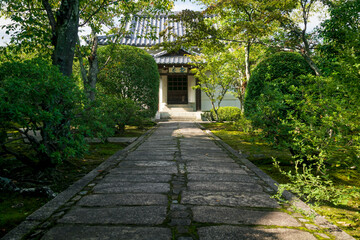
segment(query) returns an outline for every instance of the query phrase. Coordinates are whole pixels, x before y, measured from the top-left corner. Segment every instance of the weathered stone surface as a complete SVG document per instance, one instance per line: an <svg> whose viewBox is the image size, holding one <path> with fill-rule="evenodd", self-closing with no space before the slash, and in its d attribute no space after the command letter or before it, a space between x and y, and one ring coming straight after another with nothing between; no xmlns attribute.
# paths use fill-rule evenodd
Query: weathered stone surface
<svg viewBox="0 0 360 240"><path fill-rule="evenodd" d="M220 223L235 224L258 225L264 225L285 226L300 227L301 225L296 219L292 217L288 214L282 212L270 211L260 211L239 209L226 207L218 207L202 206L197 207L192 208L194 220L198 222L207 223Z"/></svg>
<svg viewBox="0 0 360 240"><path fill-rule="evenodd" d="M111 183L100 183L94 187L94 192L97 193L165 193L169 191L171 186L167 183L149 183L127 182L113 182Z"/></svg>
<svg viewBox="0 0 360 240"><path fill-rule="evenodd" d="M174 218L173 220L172 218L169 224L172 226L189 226L191 224L191 220L187 218Z"/></svg>
<svg viewBox="0 0 360 240"><path fill-rule="evenodd" d="M226 163L233 163L234 161L234 160L228 157L210 157L202 158L204 157L195 156L190 154L188 155L183 155L182 153L182 159L187 161L188 162L193 162L191 161L200 162L209 162Z"/></svg>
<svg viewBox="0 0 360 240"><path fill-rule="evenodd" d="M148 174L144 175L132 174L116 174L112 173L108 175L101 181L104 182L141 182L152 183L150 182L157 183L155 182L164 183L169 182L171 179L171 175L161 174L152 175Z"/></svg>
<svg viewBox="0 0 360 240"><path fill-rule="evenodd" d="M60 223L72 223L95 224L154 224L154 225L163 223L166 217L166 206L137 206L135 207L123 207L101 208L75 208L68 212L64 217L59 220Z"/></svg>
<svg viewBox="0 0 360 240"><path fill-rule="evenodd" d="M215 239L228 240L276 240L274 239L283 240L315 240L316 238L310 233L298 230L281 228L272 229L254 228L243 227L229 226L215 226L211 227L204 227L198 229L198 233L201 240L211 240Z"/></svg>
<svg viewBox="0 0 360 240"><path fill-rule="evenodd" d="M176 162L172 161L124 161L119 164L119 167L160 167L169 166L176 167Z"/></svg>
<svg viewBox="0 0 360 240"><path fill-rule="evenodd" d="M137 167L131 168L117 168L110 171L111 173L120 174L122 173L127 174L172 174L177 173L177 168L174 166L169 166L167 167L141 167L135 168Z"/></svg>
<svg viewBox="0 0 360 240"><path fill-rule="evenodd" d="M269 195L264 193L255 193L225 192L204 192L184 191L182 195L181 203L184 204L202 205L223 206L228 206L259 207L278 208L279 206L277 202L273 199L271 199Z"/></svg>
<svg viewBox="0 0 360 240"><path fill-rule="evenodd" d="M169 161L174 160L174 157L172 153L172 155L160 156L152 154L147 154L149 155L131 155L127 156L126 160L137 161L154 161L158 160L163 161Z"/></svg>
<svg viewBox="0 0 360 240"><path fill-rule="evenodd" d="M225 167L217 166L219 167L209 166L188 166L187 169L189 173L221 173L240 174L246 174L246 171L242 169L239 167L236 168L232 167Z"/></svg>
<svg viewBox="0 0 360 240"><path fill-rule="evenodd" d="M227 192L262 192L263 189L260 185L252 183L241 183L235 182L237 183L231 182L192 182L188 183L188 189L191 191L206 191Z"/></svg>
<svg viewBox="0 0 360 240"><path fill-rule="evenodd" d="M85 206L92 206L90 207L99 206L110 206L133 205L167 205L168 200L166 195L156 194L94 194L83 197L76 205Z"/></svg>
<svg viewBox="0 0 360 240"><path fill-rule="evenodd" d="M235 168L239 168L239 165L233 161L231 162L225 162L203 161L189 161L188 163L187 161L187 166L196 167L222 167Z"/></svg>
<svg viewBox="0 0 360 240"><path fill-rule="evenodd" d="M210 181L219 182L237 182L248 183L252 183L256 182L253 178L248 175L244 174L218 174L214 173L210 174L192 173L191 173L187 175L188 179L190 182L199 181L207 181L212 182Z"/></svg>
<svg viewBox="0 0 360 240"><path fill-rule="evenodd" d="M121 239L144 240L151 240L155 239L160 240L170 240L172 237L171 230L166 228L150 227L129 227L107 226L80 226L74 225L70 226L64 225L66 226L57 226L48 231L43 238L45 240L78 240L82 239L87 240L92 240L96 239L103 240Z"/></svg>

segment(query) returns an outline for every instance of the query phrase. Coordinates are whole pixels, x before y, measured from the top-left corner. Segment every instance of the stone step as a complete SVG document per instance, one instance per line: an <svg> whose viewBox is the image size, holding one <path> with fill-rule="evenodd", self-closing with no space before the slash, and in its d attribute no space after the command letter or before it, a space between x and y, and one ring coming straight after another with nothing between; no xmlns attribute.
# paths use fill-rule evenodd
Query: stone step
<svg viewBox="0 0 360 240"><path fill-rule="evenodd" d="M171 104L166 106L165 111L178 112L194 112L194 109L192 105L190 104Z"/></svg>
<svg viewBox="0 0 360 240"><path fill-rule="evenodd" d="M200 120L201 118L201 112L177 112L169 111L167 112L160 112L160 119L164 119L179 120Z"/></svg>

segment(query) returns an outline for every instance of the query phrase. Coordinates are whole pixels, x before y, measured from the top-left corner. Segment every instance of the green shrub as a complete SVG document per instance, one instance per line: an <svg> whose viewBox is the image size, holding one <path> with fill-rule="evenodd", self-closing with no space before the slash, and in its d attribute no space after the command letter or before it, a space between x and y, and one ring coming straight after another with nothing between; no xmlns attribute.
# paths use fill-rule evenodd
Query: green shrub
<svg viewBox="0 0 360 240"><path fill-rule="evenodd" d="M288 147L287 143L291 138L289 132L293 128L287 124L284 124L288 113L295 110L291 103L296 103L301 97L291 91L292 88L296 88L306 84L306 78L299 80L299 76L312 73L312 71L304 59L298 53L284 52L280 52L264 60L256 66L248 83L244 107L245 115L252 123L254 127L263 129L264 136L266 140L276 145L283 147Z"/></svg>
<svg viewBox="0 0 360 240"><path fill-rule="evenodd" d="M242 113L240 109L237 107L233 107L230 106L226 107L219 107L218 112L218 121L222 122L223 121L235 121L241 118ZM213 109L211 111L211 115L215 117L215 113Z"/></svg>
<svg viewBox="0 0 360 240"><path fill-rule="evenodd" d="M102 112L106 114L113 121L113 125L117 133L123 133L125 130L125 125L134 125L143 118L140 113L140 107L135 102L130 99L120 99L116 97L109 95L111 96L102 96L101 99L102 103L100 107Z"/></svg>
<svg viewBox="0 0 360 240"><path fill-rule="evenodd" d="M36 59L22 62L9 62L3 63L0 67L0 143L3 151L13 155L26 164L36 167L49 167L61 162L71 157L80 157L87 148L82 135L73 133L71 128L77 128L77 126L72 126L72 122L80 110L80 104L82 97L82 93L75 84L73 80L63 76L57 68L46 62L41 60ZM22 136L28 141L27 145L29 149L21 149L18 151L19 144L23 145ZM8 138L8 131L14 132L12 138ZM16 141L19 136L20 140Z"/></svg>
<svg viewBox="0 0 360 240"><path fill-rule="evenodd" d="M304 60L295 54L290 58L288 53L284 54L278 54L265 60L256 67L248 85L248 90L245 101L245 113L251 120L254 126L263 129L262 133L266 140L277 147L289 149L294 156L295 172L282 172L290 179L291 184L282 185L280 189L289 189L307 201L321 202L328 201L338 204L348 197L351 193L336 190L328 174L328 168L342 166L347 168L359 166L359 160L360 133L358 113L359 107L352 91L351 85L341 84L336 77L318 77L311 74L303 74L305 67L301 64L306 64ZM282 62L281 58L291 60ZM295 69L294 66L304 69Z"/></svg>
<svg viewBox="0 0 360 240"><path fill-rule="evenodd" d="M107 95L111 95L115 97L120 101L128 101L124 99L130 100L135 103L139 111L139 115L143 117L153 117L157 111L158 107L159 75L157 65L153 58L143 50L135 47L118 45L120 46L107 46L99 49L99 62L100 66L105 63L110 56L110 60L104 69L101 70L98 76L99 91Z"/></svg>

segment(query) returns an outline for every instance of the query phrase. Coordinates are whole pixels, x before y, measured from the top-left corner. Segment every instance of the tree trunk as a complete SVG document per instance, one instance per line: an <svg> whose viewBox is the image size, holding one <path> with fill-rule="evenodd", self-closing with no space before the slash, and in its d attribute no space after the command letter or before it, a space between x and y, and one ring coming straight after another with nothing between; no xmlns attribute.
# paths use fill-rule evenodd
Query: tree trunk
<svg viewBox="0 0 360 240"><path fill-rule="evenodd" d="M316 76L320 76L322 75L320 70L317 66L313 61L310 56L306 53L305 52L301 52L301 54L305 60L309 65L311 69L315 72Z"/></svg>
<svg viewBox="0 0 360 240"><path fill-rule="evenodd" d="M89 61L89 70L87 78L87 93L90 101L94 101L95 99L96 89L97 77L99 72L98 59L97 55L98 43L98 39L96 35L94 33L92 43L92 50L90 55L88 59Z"/></svg>
<svg viewBox="0 0 360 240"><path fill-rule="evenodd" d="M250 54L251 42L248 40L245 46L245 70L246 80L249 81L251 75L250 70Z"/></svg>
<svg viewBox="0 0 360 240"><path fill-rule="evenodd" d="M74 55L75 48L78 36L79 14L79 0L62 0L61 5L59 9L56 13L56 20L55 27L53 30L52 43L55 47L52 58L53 64L59 66L60 71L66 76L71 76L73 63Z"/></svg>

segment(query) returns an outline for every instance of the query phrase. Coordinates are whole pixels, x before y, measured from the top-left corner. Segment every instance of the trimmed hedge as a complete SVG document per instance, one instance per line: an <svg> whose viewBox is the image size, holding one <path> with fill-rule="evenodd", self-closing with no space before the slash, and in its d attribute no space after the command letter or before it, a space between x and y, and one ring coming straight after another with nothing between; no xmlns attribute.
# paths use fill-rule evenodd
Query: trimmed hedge
<svg viewBox="0 0 360 240"><path fill-rule="evenodd" d="M304 75L313 74L312 70L300 54L289 52L280 52L264 60L256 66L249 81L245 97L245 103L244 105L245 115L252 123L254 127L263 129L264 135L267 140L275 144L286 144L290 136L289 132L293 130L288 124L284 124L287 118L289 112L294 111L294 103L302 100L301 94L297 94L294 89L307 84L307 78L298 78Z"/></svg>
<svg viewBox="0 0 360 240"><path fill-rule="evenodd" d="M153 57L143 50L132 46L116 45L117 46L109 45L99 49L99 66L102 66L107 60L110 55L111 58L107 65L100 72L98 76L98 82L100 87L100 91L108 95L111 95L119 99L127 99L136 103L140 109L140 112L143 117L153 117L156 113L158 108L159 76L157 65Z"/></svg>
<svg viewBox="0 0 360 240"><path fill-rule="evenodd" d="M221 107L218 109L218 113L219 119L217 120L221 122L226 121L236 121L240 119L242 115L242 114L241 110L237 107L227 106L229 107ZM214 121L215 119L215 113L213 109L211 111L203 113L203 117L210 121Z"/></svg>

